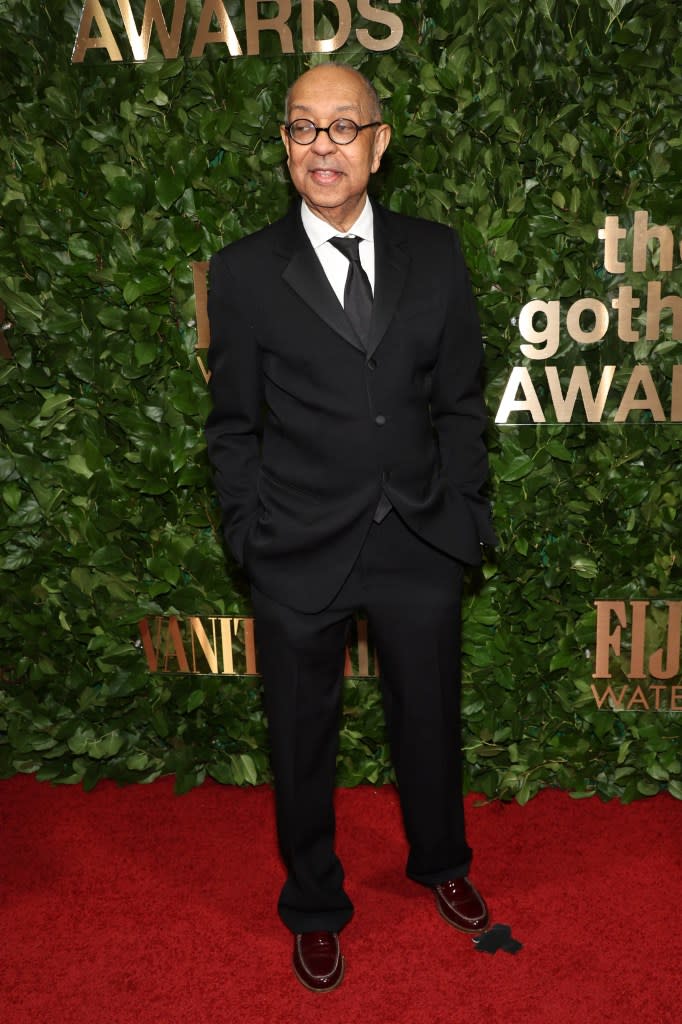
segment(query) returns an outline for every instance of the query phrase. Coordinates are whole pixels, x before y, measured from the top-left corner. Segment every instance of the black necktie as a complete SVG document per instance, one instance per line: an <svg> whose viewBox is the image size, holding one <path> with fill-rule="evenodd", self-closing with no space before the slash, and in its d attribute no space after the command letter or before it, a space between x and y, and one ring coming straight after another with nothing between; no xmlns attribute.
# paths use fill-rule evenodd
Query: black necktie
<svg viewBox="0 0 682 1024"><path fill-rule="evenodd" d="M373 298L371 286L366 273L361 264L359 253L359 245L361 240L357 237L342 237L338 236L330 239L331 244L345 256L349 262L348 272L344 290L344 309L360 340L364 343L369 330Z"/></svg>

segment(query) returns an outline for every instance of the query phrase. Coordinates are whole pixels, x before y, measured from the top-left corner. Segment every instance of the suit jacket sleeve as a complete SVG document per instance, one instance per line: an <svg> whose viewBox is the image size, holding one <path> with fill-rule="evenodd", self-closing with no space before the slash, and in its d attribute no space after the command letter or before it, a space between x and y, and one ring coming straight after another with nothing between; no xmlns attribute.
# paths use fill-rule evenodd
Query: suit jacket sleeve
<svg viewBox="0 0 682 1024"><path fill-rule="evenodd" d="M476 521L480 542L491 545L498 544L492 524L490 506L485 494L488 478L488 463L485 435L487 416L482 390L483 347L477 311L468 273L456 234L451 232L454 266L454 280L450 283L448 308L437 363L434 374L431 401L431 416L439 441L442 472L448 484L465 497Z"/></svg>
<svg viewBox="0 0 682 1024"><path fill-rule="evenodd" d="M258 501L256 481L259 467L263 417L262 381L259 346L248 313L247 299L230 270L224 250L212 258L209 269L209 286L208 309L211 338L208 354L208 364L213 407L206 424L206 434L209 457L214 468L215 484L222 511L225 536L229 547L238 563L243 565L247 533L257 515Z"/></svg>

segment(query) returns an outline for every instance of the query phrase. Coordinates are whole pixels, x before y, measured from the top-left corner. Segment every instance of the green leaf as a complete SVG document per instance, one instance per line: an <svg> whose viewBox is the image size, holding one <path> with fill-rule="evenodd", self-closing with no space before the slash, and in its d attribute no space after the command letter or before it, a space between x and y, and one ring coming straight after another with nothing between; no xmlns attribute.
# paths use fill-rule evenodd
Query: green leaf
<svg viewBox="0 0 682 1024"><path fill-rule="evenodd" d="M525 455L518 455L510 460L505 467L500 470L500 479L505 482L513 482L522 479L532 472L534 467L533 460Z"/></svg>
<svg viewBox="0 0 682 1024"><path fill-rule="evenodd" d="M126 767L132 771L140 771L145 769L151 761L147 753L143 752L139 752L131 755L126 760Z"/></svg>
<svg viewBox="0 0 682 1024"><path fill-rule="evenodd" d="M107 306L97 311L97 318L102 325L114 330L124 330L129 322L129 312L121 308L112 306Z"/></svg>
<svg viewBox="0 0 682 1024"><path fill-rule="evenodd" d="M571 567L578 575L590 579L595 578L598 574L598 566L594 560L586 557L579 556L572 559Z"/></svg>
<svg viewBox="0 0 682 1024"><path fill-rule="evenodd" d="M115 733L111 733L101 738L93 741L88 744L87 751L88 755L96 759L112 757L120 751L123 746L125 741L123 737Z"/></svg>
<svg viewBox="0 0 682 1024"><path fill-rule="evenodd" d="M16 512L22 500L22 492L20 487L15 483L10 483L5 486L2 491L2 496L4 501L12 511Z"/></svg>
<svg viewBox="0 0 682 1024"><path fill-rule="evenodd" d="M158 345L154 342L137 342L134 349L136 362L141 366L149 365L156 359L158 352Z"/></svg>
<svg viewBox="0 0 682 1024"><path fill-rule="evenodd" d="M555 439L549 442L546 447L547 452L554 458L558 459L565 462L571 462L573 458L570 450L563 443Z"/></svg>
<svg viewBox="0 0 682 1024"><path fill-rule="evenodd" d="M67 743L70 750L75 754L79 755L85 753L92 739L92 731L78 727L72 736L68 738Z"/></svg>
<svg viewBox="0 0 682 1024"><path fill-rule="evenodd" d="M190 712L202 705L205 701L206 695L203 690L194 690L191 694L187 702L187 711Z"/></svg>
<svg viewBox="0 0 682 1024"><path fill-rule="evenodd" d="M67 457L66 462L67 465L71 471L77 474L88 478L92 476L92 472L88 466L83 456L79 454L72 454Z"/></svg>
<svg viewBox="0 0 682 1024"><path fill-rule="evenodd" d="M39 416L43 419L48 419L53 416L56 412L60 411L72 402L72 396L68 394L52 394L47 397L41 407Z"/></svg>
<svg viewBox="0 0 682 1024"><path fill-rule="evenodd" d="M158 177L156 185L156 196L164 209L168 209L180 196L184 190L184 181L178 174L165 170Z"/></svg>
<svg viewBox="0 0 682 1024"><path fill-rule="evenodd" d="M258 781L258 774L252 757L248 754L241 754L240 759L245 780L251 784L256 785Z"/></svg>
<svg viewBox="0 0 682 1024"><path fill-rule="evenodd" d="M97 257L97 248L89 238L76 234L70 236L68 242L68 247L71 254L78 258L89 260L95 260Z"/></svg>

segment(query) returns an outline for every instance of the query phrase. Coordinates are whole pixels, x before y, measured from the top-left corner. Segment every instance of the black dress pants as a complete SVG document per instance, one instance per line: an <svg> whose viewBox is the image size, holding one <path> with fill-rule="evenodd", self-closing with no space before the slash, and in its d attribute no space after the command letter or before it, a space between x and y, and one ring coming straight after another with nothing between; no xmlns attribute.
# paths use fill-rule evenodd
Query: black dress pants
<svg viewBox="0 0 682 1024"><path fill-rule="evenodd" d="M264 687L274 777L279 844L288 875L277 906L282 920L294 932L339 931L350 919L354 908L343 888L344 872L334 849L335 821L333 799L345 647L350 619L358 608L366 612L378 654L387 727L409 849L407 875L428 887L467 873L472 854L465 839L461 778L460 703L460 629L462 564L424 542L393 511L379 524L373 523L353 569L331 604L319 613L303 613L277 603L253 587L252 593L258 654Z"/></svg>

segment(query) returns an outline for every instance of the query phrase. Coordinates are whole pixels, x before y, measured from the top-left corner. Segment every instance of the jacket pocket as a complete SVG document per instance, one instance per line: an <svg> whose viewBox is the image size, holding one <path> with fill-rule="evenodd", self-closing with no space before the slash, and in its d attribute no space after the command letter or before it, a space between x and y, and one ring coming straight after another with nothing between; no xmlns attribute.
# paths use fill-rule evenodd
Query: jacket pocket
<svg viewBox="0 0 682 1024"><path fill-rule="evenodd" d="M278 475L273 473L269 468L261 467L260 471L261 477L265 480L267 484L304 499L306 501L312 501L320 504L321 500L319 493L289 482L283 479ZM259 491L262 499L262 492Z"/></svg>

